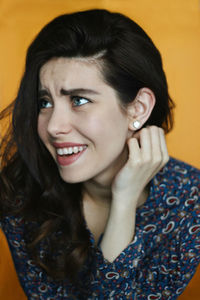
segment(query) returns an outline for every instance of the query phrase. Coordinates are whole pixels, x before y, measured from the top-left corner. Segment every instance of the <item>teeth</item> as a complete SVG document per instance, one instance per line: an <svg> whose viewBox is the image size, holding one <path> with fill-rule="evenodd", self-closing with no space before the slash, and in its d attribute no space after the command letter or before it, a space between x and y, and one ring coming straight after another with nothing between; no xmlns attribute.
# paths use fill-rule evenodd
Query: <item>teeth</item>
<svg viewBox="0 0 200 300"><path fill-rule="evenodd" d="M85 150L87 146L77 146L73 147L63 148L58 148L57 150L57 154L60 155L66 155L70 154L75 153L75 154L84 150L84 148Z"/></svg>
<svg viewBox="0 0 200 300"><path fill-rule="evenodd" d="M67 148L63 148L62 150L64 155L67 155L68 153L68 149Z"/></svg>
<svg viewBox="0 0 200 300"><path fill-rule="evenodd" d="M59 148L58 150L57 148L57 154L59 155L63 155L64 153L63 149Z"/></svg>
<svg viewBox="0 0 200 300"><path fill-rule="evenodd" d="M74 153L78 153L79 150L78 147L74 147Z"/></svg>
<svg viewBox="0 0 200 300"><path fill-rule="evenodd" d="M69 148L68 149L68 154L72 154L73 152L73 148L71 147Z"/></svg>

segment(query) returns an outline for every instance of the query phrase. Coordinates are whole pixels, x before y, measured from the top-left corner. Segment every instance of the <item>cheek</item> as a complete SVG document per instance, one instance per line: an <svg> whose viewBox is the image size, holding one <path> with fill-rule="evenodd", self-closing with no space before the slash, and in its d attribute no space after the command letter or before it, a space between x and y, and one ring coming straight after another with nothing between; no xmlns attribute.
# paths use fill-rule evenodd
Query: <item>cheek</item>
<svg viewBox="0 0 200 300"><path fill-rule="evenodd" d="M120 115L116 115L112 110L112 112L104 114L96 115L89 118L87 118L86 126L87 136L96 144L100 144L100 145L105 147L105 143L107 147L109 145L107 144L123 143L124 145L125 138L126 140L128 130L128 126L126 120Z"/></svg>

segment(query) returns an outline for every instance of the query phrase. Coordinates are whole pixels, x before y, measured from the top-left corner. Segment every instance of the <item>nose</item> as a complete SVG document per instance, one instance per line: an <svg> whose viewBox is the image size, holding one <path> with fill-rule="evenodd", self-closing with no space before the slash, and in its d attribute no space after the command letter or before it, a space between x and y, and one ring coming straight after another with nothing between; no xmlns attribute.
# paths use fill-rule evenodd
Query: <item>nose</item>
<svg viewBox="0 0 200 300"><path fill-rule="evenodd" d="M70 132L71 132L73 126L72 125L72 117L70 112L66 109L62 107L58 108L54 108L54 109L49 119L47 129L48 133L53 137L57 137L60 135L66 134Z"/></svg>

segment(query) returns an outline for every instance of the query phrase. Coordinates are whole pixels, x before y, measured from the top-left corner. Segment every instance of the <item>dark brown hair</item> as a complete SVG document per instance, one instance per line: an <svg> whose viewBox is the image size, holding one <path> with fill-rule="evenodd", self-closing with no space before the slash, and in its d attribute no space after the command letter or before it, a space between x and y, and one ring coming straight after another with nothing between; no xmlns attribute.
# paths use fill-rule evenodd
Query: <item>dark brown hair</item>
<svg viewBox="0 0 200 300"><path fill-rule="evenodd" d="M37 122L39 110L38 103L38 75L41 67L49 60L54 57L91 57L103 52L100 58L102 65L102 72L105 82L115 89L123 105L126 105L134 99L139 89L143 87L148 87L154 92L156 99L156 104L150 117L145 125L155 125L163 127L166 133L172 128L172 111L173 103L169 96L167 84L159 52L151 40L141 27L127 17L121 14L97 9L63 15L56 18L44 27L34 40L28 49L25 70L16 99L12 105L1 113L0 118L2 119L12 111L12 124L1 144L0 205L2 216L15 213L23 217L26 223L26 230L25 234L30 254L36 262L40 265L51 275L58 279L67 277L71 280L75 279L86 259L90 250L90 235L85 223L82 206L82 183L70 184L63 181L59 175L57 167L53 159L39 138L37 131ZM43 257L38 256L41 246L44 251Z"/></svg>

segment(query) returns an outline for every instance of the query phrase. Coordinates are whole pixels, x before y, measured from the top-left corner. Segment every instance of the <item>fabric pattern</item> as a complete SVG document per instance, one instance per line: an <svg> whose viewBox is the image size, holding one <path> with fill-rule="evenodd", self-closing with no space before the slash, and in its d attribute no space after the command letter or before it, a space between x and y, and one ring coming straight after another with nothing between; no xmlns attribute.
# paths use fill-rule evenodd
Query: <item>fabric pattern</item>
<svg viewBox="0 0 200 300"><path fill-rule="evenodd" d="M135 235L134 239L122 253L111 263L105 259L99 246L95 247L93 237L91 233L91 256L86 264L84 269L80 275L80 283L78 288L71 285L68 281L56 282L52 279L29 258L26 249L26 244L23 236L25 223L22 218L5 217L1 225L8 240L15 265L21 284L28 298L32 300L37 299L59 300L64 299L87 299L91 300L108 299L127 299L144 300L163 299L175 300L183 291L194 274L200 260L200 204L199 200L200 172L196 169L171 157L169 162L154 178L150 184L150 194L145 204L137 209ZM89 276L88 268L92 269Z"/></svg>

